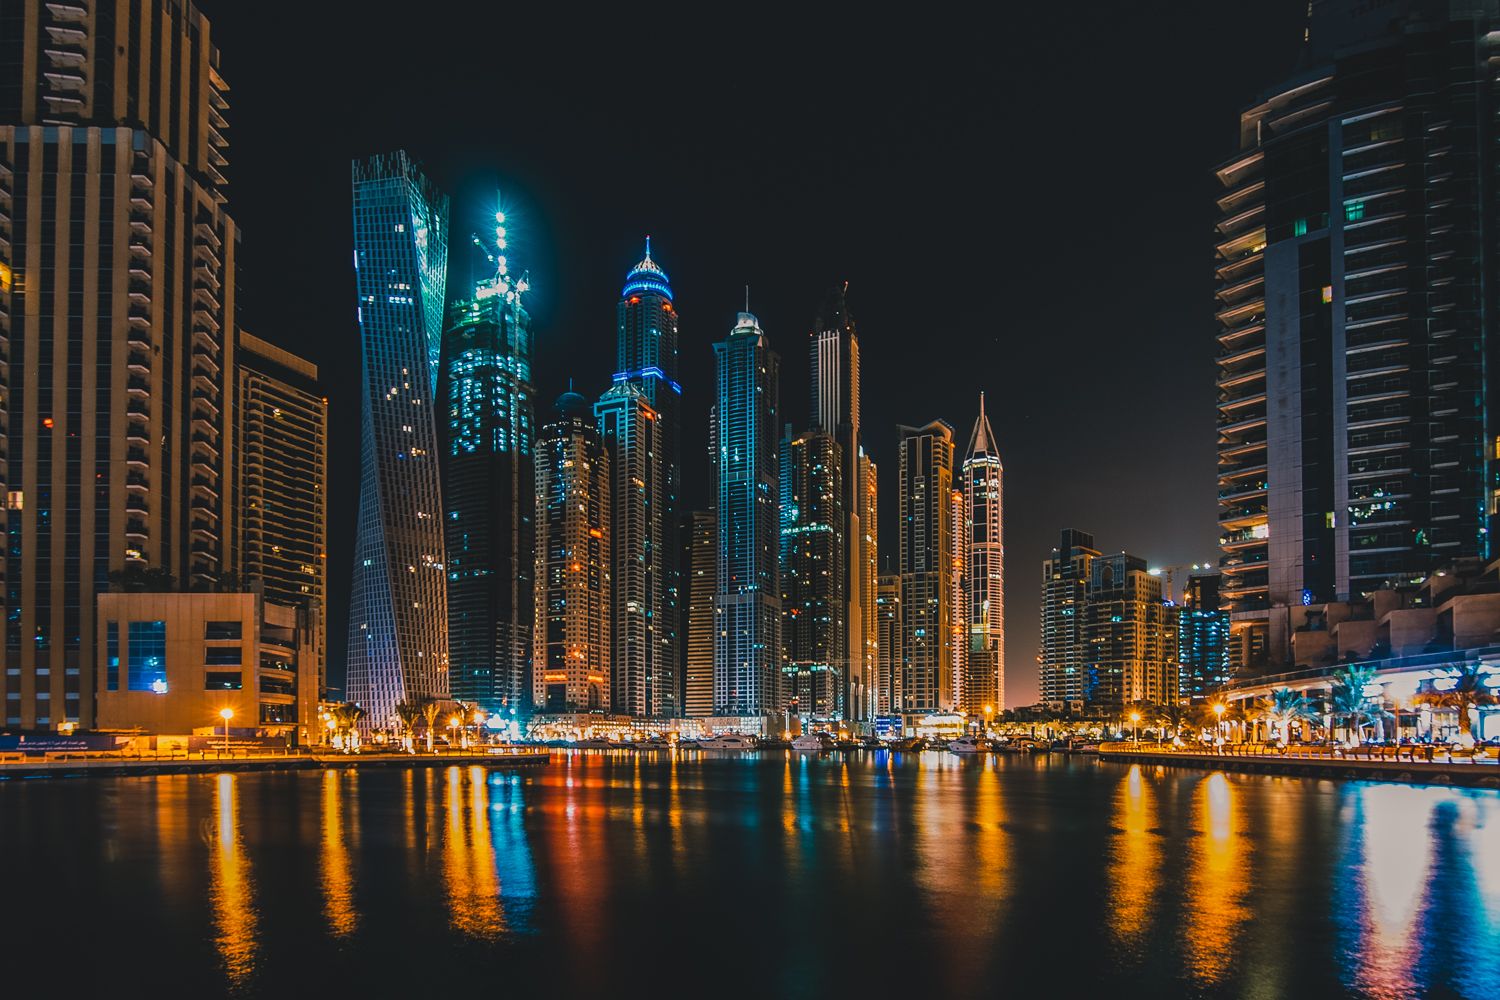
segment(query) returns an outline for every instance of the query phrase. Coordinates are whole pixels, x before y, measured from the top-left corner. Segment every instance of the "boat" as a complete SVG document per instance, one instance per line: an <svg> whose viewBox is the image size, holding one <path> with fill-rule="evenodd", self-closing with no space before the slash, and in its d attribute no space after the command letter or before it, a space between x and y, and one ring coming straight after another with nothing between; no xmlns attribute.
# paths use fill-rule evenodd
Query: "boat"
<svg viewBox="0 0 1500 1000"><path fill-rule="evenodd" d="M991 751L991 747L987 738L965 735L952 740L946 748L951 752L957 754L974 754Z"/></svg>
<svg viewBox="0 0 1500 1000"><path fill-rule="evenodd" d="M676 745L677 749L682 750L693 750L700 749L701 745L700 740L693 738L683 738L678 741Z"/></svg>
<svg viewBox="0 0 1500 1000"><path fill-rule="evenodd" d="M757 738L751 734L723 733L704 740L700 742L700 748L708 750L752 750L757 748L758 744Z"/></svg>
<svg viewBox="0 0 1500 1000"><path fill-rule="evenodd" d="M836 749L837 745L832 736L826 732L820 731L805 733L794 738L791 742L792 750L821 752Z"/></svg>
<svg viewBox="0 0 1500 1000"><path fill-rule="evenodd" d="M594 737L576 741L573 746L578 749L609 749L617 747L617 744L613 744L607 739L600 737Z"/></svg>
<svg viewBox="0 0 1500 1000"><path fill-rule="evenodd" d="M891 743L890 749L900 751L920 751L927 748L927 742L925 738L921 737L914 737L896 740Z"/></svg>

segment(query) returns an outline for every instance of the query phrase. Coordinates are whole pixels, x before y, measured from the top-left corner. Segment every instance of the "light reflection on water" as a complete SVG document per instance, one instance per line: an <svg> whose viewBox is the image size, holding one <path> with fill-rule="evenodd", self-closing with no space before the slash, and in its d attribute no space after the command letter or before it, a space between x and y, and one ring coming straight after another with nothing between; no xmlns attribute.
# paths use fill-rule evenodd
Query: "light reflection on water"
<svg viewBox="0 0 1500 1000"><path fill-rule="evenodd" d="M517 774L472 767L0 784L0 862L5 883L29 907L0 907L0 940L23 951L45 946L40 930L87 911L113 928L95 942L103 969L171 976L160 992L300 993L320 988L377 995L423 987L423 972L391 957L415 949L436 956L449 985L553 983L573 994L611 991L622 969L667 968L684 982L719 982L721 991L793 995L869 988L969 995L1020 969L1050 967L1052 984L1076 981L1121 995L1276 996L1299 992L1396 1000L1433 994L1500 997L1500 793L1227 775L1053 758L959 759L945 754L787 755L559 755L549 768ZM50 892L49 870L88 872L64 893ZM139 964L168 942L174 961L160 967Z"/></svg>

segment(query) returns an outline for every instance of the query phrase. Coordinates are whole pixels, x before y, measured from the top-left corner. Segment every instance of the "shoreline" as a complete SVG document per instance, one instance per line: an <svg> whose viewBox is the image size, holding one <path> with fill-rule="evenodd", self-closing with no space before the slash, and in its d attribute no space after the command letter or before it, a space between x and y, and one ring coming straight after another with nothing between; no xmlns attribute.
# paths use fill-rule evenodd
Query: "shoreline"
<svg viewBox="0 0 1500 1000"><path fill-rule="evenodd" d="M547 765L551 756L549 751L524 750L502 754L342 754L185 758L129 758L60 754L50 758L0 762L0 781L56 778L151 776L173 774L200 774L341 769L368 767L402 767L479 766L511 768Z"/></svg>
<svg viewBox="0 0 1500 1000"><path fill-rule="evenodd" d="M1101 748L1098 759L1118 763L1146 763L1161 766L1300 777L1391 782L1500 790L1500 764L1460 764L1419 761L1363 760L1352 758L1320 758L1279 755L1241 756L1185 752Z"/></svg>

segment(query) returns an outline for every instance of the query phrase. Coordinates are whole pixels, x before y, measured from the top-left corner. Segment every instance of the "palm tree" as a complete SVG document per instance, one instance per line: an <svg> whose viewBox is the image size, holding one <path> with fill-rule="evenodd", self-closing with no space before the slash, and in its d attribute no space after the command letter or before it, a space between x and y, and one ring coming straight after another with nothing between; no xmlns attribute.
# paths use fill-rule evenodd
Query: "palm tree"
<svg viewBox="0 0 1500 1000"><path fill-rule="evenodd" d="M460 728L461 742L463 746L467 747L468 741L468 728L474 709L478 706L474 703L455 699L456 710L455 714L461 719Z"/></svg>
<svg viewBox="0 0 1500 1000"><path fill-rule="evenodd" d="M353 749L357 744L357 723L366 713L361 707L353 703L342 703L334 708L333 713L337 732L345 749Z"/></svg>
<svg viewBox="0 0 1500 1000"><path fill-rule="evenodd" d="M1453 682L1451 687L1441 690L1436 689L1433 681L1424 681L1422 687L1414 697L1414 701L1441 709L1452 709L1457 713L1460 730L1460 742L1470 746L1475 741L1474 722L1470 714L1473 709L1496 704L1500 699L1486 686L1487 675L1482 673L1479 662L1473 661L1450 669L1445 676Z"/></svg>
<svg viewBox="0 0 1500 1000"><path fill-rule="evenodd" d="M401 725L403 746L409 753L413 748L414 732L416 724L422 714L422 708L418 704L404 700L397 702L394 711L396 716Z"/></svg>
<svg viewBox="0 0 1500 1000"><path fill-rule="evenodd" d="M420 704L421 713L426 722L426 740L428 752L434 752L434 735L436 722L441 710L441 705L436 699L426 698Z"/></svg>
<svg viewBox="0 0 1500 1000"><path fill-rule="evenodd" d="M1372 715L1372 700L1364 694L1367 686L1373 682L1375 675L1374 668L1351 666L1335 671L1328 705L1332 723L1335 728L1341 721L1347 723L1350 733L1349 745L1354 745L1363 741L1359 738L1365 725Z"/></svg>
<svg viewBox="0 0 1500 1000"><path fill-rule="evenodd" d="M1156 713L1156 720L1164 726L1170 726L1171 734L1174 739L1180 736L1182 728L1190 723L1192 715L1192 708L1180 702L1171 702L1158 707Z"/></svg>
<svg viewBox="0 0 1500 1000"><path fill-rule="evenodd" d="M1272 724L1280 740L1285 741L1290 732L1291 725L1298 722L1307 722L1316 720L1320 717L1316 707L1303 693L1293 691L1288 688L1273 690L1269 699L1263 701L1261 706L1264 715Z"/></svg>

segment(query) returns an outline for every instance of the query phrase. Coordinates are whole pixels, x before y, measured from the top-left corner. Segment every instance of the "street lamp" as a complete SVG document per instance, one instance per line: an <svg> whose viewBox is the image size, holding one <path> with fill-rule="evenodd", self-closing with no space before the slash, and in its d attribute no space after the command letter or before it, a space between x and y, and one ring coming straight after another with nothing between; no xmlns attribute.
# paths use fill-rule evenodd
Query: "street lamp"
<svg viewBox="0 0 1500 1000"><path fill-rule="evenodd" d="M450 717L449 724L450 731L459 728L462 723L461 715L455 714ZM452 737L450 735L450 747Z"/></svg>
<svg viewBox="0 0 1500 1000"><path fill-rule="evenodd" d="M989 736L991 731L990 720L993 710L993 705L986 704L983 709L985 718L985 735Z"/></svg>
<svg viewBox="0 0 1500 1000"><path fill-rule="evenodd" d="M234 711L228 707L224 707L219 713L220 717L224 720L224 741L223 746L225 754L228 752L229 730L229 721L234 717Z"/></svg>
<svg viewBox="0 0 1500 1000"><path fill-rule="evenodd" d="M1142 718L1140 712L1132 712L1129 717L1132 724L1132 740L1138 744L1138 724Z"/></svg>
<svg viewBox="0 0 1500 1000"><path fill-rule="evenodd" d="M1227 710L1227 706L1223 702L1218 702L1214 704L1212 709L1216 717L1216 732L1221 744L1225 742L1223 731L1223 719L1224 715Z"/></svg>

